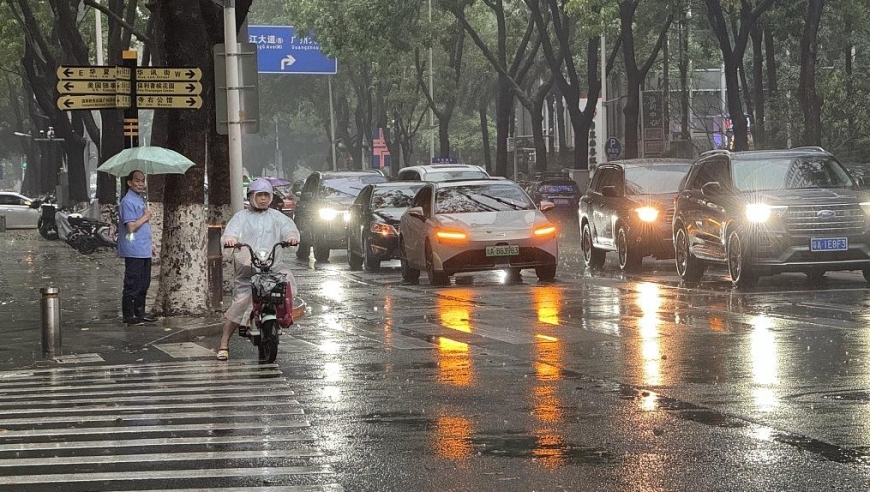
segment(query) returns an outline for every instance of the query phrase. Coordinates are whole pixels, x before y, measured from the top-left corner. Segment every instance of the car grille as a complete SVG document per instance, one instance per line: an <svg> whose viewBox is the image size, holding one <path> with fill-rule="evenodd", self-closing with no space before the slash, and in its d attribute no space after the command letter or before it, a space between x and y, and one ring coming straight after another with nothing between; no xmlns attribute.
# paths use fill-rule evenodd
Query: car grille
<svg viewBox="0 0 870 492"><path fill-rule="evenodd" d="M849 234L862 233L865 228L865 216L860 206L856 203L850 204L799 206L788 206L785 217L785 224L790 234L802 236L811 236L819 234ZM823 218L818 215L823 211L829 211L835 213L830 218Z"/></svg>
<svg viewBox="0 0 870 492"><path fill-rule="evenodd" d="M554 264L556 261L555 257L547 252L538 248L532 247L520 247L520 253L518 256L504 257L487 257L484 250L471 250L463 252L445 261L443 267L445 271L473 271L482 268L494 268L502 265L505 267L511 266L507 263L509 258L510 263L515 265L532 264L544 265L547 264Z"/></svg>

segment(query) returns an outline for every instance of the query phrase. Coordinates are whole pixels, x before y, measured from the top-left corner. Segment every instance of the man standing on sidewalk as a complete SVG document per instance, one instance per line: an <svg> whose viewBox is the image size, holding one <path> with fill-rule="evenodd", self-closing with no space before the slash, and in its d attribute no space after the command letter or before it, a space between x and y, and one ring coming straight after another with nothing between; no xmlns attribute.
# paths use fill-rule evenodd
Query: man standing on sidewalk
<svg viewBox="0 0 870 492"><path fill-rule="evenodd" d="M121 200L119 208L120 222L119 226L118 249L119 256L125 259L125 272L123 285L122 304L123 322L129 325L140 325L146 322L155 322L156 318L145 314L146 295L150 285L153 250L150 225L151 211L147 208L143 194L146 187L146 181L144 173L140 171L133 171L127 177L128 192Z"/></svg>

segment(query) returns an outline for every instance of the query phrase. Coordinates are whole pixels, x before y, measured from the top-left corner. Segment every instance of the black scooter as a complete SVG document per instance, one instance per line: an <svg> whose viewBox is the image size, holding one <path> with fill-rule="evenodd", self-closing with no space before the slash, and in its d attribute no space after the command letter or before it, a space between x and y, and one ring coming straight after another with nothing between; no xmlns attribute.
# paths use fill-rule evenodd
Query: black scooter
<svg viewBox="0 0 870 492"><path fill-rule="evenodd" d="M57 240L59 238L55 216L57 211L57 206L52 196L48 194L45 198L32 201L30 207L39 210L40 214L38 221L38 230L41 236L48 240Z"/></svg>
<svg viewBox="0 0 870 492"><path fill-rule="evenodd" d="M76 214L68 217L71 230L66 239L67 243L75 249L84 254L90 254L102 247L109 247L113 248L117 246L117 226L97 220L78 216Z"/></svg>

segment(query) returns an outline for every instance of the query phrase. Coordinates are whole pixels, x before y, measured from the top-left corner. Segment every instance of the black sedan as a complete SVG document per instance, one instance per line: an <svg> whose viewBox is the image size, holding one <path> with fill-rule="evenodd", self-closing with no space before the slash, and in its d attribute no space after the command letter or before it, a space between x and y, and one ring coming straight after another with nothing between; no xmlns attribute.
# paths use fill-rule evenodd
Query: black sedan
<svg viewBox="0 0 870 492"><path fill-rule="evenodd" d="M399 258L398 241L399 219L409 206L415 194L426 183L420 182L405 182L398 181L368 185L360 192L351 208L347 229L347 254L348 262L352 270L358 270L364 265L370 271L378 271L382 261Z"/></svg>
<svg viewBox="0 0 870 492"><path fill-rule="evenodd" d="M530 196L536 205L540 205L541 201L548 201L554 204L556 210L563 210L573 212L577 211L580 197L582 193L577 185L572 179L565 177L553 177L532 181L526 188Z"/></svg>
<svg viewBox="0 0 870 492"><path fill-rule="evenodd" d="M672 159L633 159L602 164L596 169L587 191L581 199L579 210L582 249L587 267L599 267L604 264L606 251L617 251L620 268L624 271L638 269L644 256L653 256L658 259L674 258L671 223L674 213L674 200L678 192L680 183L691 167L691 161Z"/></svg>

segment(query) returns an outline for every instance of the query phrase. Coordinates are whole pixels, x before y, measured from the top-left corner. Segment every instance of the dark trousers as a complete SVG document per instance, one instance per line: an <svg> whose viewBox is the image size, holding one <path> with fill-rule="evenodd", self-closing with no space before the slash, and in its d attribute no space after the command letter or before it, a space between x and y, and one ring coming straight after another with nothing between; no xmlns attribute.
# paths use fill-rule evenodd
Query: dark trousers
<svg viewBox="0 0 870 492"><path fill-rule="evenodd" d="M144 316L145 312L145 305L147 292L151 281L151 270L152 258L128 258L125 258L125 271L122 296L122 312L125 319Z"/></svg>

